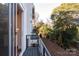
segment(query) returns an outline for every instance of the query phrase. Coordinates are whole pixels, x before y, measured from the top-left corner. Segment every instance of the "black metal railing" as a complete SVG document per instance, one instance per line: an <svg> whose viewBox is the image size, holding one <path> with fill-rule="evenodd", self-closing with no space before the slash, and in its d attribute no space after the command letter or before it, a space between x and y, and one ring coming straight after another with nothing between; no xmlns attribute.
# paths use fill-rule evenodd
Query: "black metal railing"
<svg viewBox="0 0 79 59"><path fill-rule="evenodd" d="M38 40L40 41L39 46L39 50L41 50L40 44L41 46L42 44L43 51L42 49L42 53L39 53L44 56L46 55L47 56L51 56L51 55L47 48L43 42L41 38Z"/></svg>
<svg viewBox="0 0 79 59"><path fill-rule="evenodd" d="M37 40L37 43L33 44L35 43L31 42L32 45L30 46L35 47L33 46L37 47L38 53L43 56L48 55L46 56L51 56L48 50L45 45L41 39L41 37L40 39L38 35L26 35L26 50L29 46L29 39L32 40ZM40 46L41 44L43 48L42 53L40 53L41 47Z"/></svg>
<svg viewBox="0 0 79 59"><path fill-rule="evenodd" d="M37 40L37 44L34 44L33 42L30 43L36 46L37 45L38 46L39 43L38 41L39 41L39 38L38 35L26 35L26 48L28 48L29 45L29 42L31 39L32 41ZM29 39L30 39L30 40Z"/></svg>

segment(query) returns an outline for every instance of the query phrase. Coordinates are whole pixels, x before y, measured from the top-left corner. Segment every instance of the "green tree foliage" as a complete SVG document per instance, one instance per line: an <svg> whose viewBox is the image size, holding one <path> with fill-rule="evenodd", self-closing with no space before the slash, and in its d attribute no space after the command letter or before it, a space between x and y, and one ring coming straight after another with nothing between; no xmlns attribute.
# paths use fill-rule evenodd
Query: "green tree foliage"
<svg viewBox="0 0 79 59"><path fill-rule="evenodd" d="M34 26L34 30L35 28L37 35L39 33L39 29L44 23L41 21L37 23L38 24Z"/></svg>
<svg viewBox="0 0 79 59"><path fill-rule="evenodd" d="M38 32L39 30L39 34L43 35L42 36L42 37L47 38L48 38L48 33L49 33L51 29L46 26L48 25L44 24L39 28Z"/></svg>
<svg viewBox="0 0 79 59"><path fill-rule="evenodd" d="M51 18L55 20L54 27L53 27L54 29L53 29L53 35L55 40L56 38L58 45L59 45L65 48L69 48L74 43L74 40L73 39L77 40L75 39L77 35L78 32L77 26L71 22L73 18L72 16L73 15L73 12L78 11L79 10L79 4L75 4L75 3L65 3L60 5L62 5L54 9L53 14L51 16ZM54 15L53 14L54 14ZM53 15L53 16L52 16Z"/></svg>
<svg viewBox="0 0 79 59"><path fill-rule="evenodd" d="M48 34L52 29L47 26L47 24L44 24L42 21L38 23L35 27L36 31L39 36L40 34L42 38L49 38L49 35Z"/></svg>
<svg viewBox="0 0 79 59"><path fill-rule="evenodd" d="M60 7L55 8L53 12L56 13L57 13L61 11L79 11L79 3L64 3L59 6Z"/></svg>
<svg viewBox="0 0 79 59"><path fill-rule="evenodd" d="M57 42L59 45L64 47L65 48L69 48L69 47L72 43L74 38L76 37L78 30L77 31L77 26L69 21L72 20L72 16L71 18L68 14L68 12L60 12L58 16L57 15L55 19L56 19L54 26L54 30L53 31L55 38L58 42Z"/></svg>

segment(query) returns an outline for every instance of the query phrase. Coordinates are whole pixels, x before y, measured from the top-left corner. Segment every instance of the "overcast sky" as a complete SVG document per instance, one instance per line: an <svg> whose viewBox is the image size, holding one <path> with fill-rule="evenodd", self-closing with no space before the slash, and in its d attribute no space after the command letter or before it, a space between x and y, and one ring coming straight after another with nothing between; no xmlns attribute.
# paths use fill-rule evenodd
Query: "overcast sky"
<svg viewBox="0 0 79 59"><path fill-rule="evenodd" d="M54 8L55 8L61 4L62 3L34 3L35 7L35 12L39 13L39 19L43 19L41 20L46 21L46 19L49 19L52 12Z"/></svg>

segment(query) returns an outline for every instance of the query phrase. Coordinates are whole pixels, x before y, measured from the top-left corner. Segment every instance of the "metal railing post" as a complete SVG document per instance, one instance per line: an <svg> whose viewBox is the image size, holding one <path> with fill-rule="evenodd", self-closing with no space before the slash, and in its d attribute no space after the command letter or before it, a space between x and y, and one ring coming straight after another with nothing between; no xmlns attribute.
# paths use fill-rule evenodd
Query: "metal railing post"
<svg viewBox="0 0 79 59"><path fill-rule="evenodd" d="M26 50L28 47L28 39L26 34Z"/></svg>
<svg viewBox="0 0 79 59"><path fill-rule="evenodd" d="M45 56L45 49L43 45L43 56Z"/></svg>

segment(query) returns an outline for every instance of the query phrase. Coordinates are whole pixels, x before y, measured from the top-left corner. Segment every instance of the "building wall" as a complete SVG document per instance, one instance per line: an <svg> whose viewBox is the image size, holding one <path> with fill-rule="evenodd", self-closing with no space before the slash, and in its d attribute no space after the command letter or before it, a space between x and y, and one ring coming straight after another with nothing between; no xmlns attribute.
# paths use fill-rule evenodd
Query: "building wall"
<svg viewBox="0 0 79 59"><path fill-rule="evenodd" d="M27 35L30 34L31 34L32 30L32 26L33 28L32 23L32 10L33 4L32 3L28 3L26 4L27 8Z"/></svg>
<svg viewBox="0 0 79 59"><path fill-rule="evenodd" d="M34 4L30 3L25 3L27 4L24 3L19 5L21 6L22 10L23 8L22 17L22 32L21 37L22 35L21 41L22 39L21 44L22 44L21 49L22 50L20 55L22 55L26 48L26 35L27 35L31 34L32 28L32 22L31 24L32 18L32 5Z"/></svg>
<svg viewBox="0 0 79 59"><path fill-rule="evenodd" d="M27 8L26 7L27 11L27 23L26 21L27 25L27 34L25 35L29 35L32 34L33 27L32 22L32 12L33 4L32 3L28 3L26 4ZM32 42L29 38L29 42L28 46L31 46L31 42Z"/></svg>
<svg viewBox="0 0 79 59"><path fill-rule="evenodd" d="M32 31L32 23L31 22L32 21L32 6L33 4L32 3L20 3L19 5L20 5L21 8L23 12L22 12L22 15L21 16L22 16L22 28L21 29L23 30L21 31L22 33L21 33L21 54L20 55L22 55L26 48L26 36L27 34L31 34L31 31ZM16 27L15 23L17 23L17 21L16 22L14 22L15 19L14 18L15 15L12 14L15 12L13 11L13 7L16 7L14 6L13 5L11 6L11 4L9 4L10 7L9 7L9 13L11 14L9 16L14 16L9 18L9 55L11 55L11 53L14 53L13 51L15 50L11 50L14 49L14 43L17 43L16 40L14 40L15 39L14 36L16 33L14 33L14 31L11 30L14 30L14 27ZM13 24L13 27L12 27ZM15 13L16 14L16 12ZM11 35L11 34L13 34ZM12 6L13 6L13 7ZM12 9L11 9L12 8ZM16 9L16 8L15 8ZM17 17L17 16L16 16ZM15 25L15 26L14 25ZM14 42L15 41L15 42Z"/></svg>
<svg viewBox="0 0 79 59"><path fill-rule="evenodd" d="M27 11L26 13L25 4L19 4L22 10L23 11L21 17L22 15L22 28L20 29L22 29L21 33L22 31L21 36L21 55L22 55L26 48L26 16L25 18Z"/></svg>

